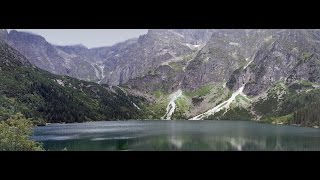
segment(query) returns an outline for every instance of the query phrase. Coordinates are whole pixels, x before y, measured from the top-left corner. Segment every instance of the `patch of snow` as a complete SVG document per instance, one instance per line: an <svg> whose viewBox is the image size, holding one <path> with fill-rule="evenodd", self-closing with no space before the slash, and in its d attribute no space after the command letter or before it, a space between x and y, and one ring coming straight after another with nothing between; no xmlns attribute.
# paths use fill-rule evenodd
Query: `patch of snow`
<svg viewBox="0 0 320 180"><path fill-rule="evenodd" d="M243 68L244 69L246 69L253 61L253 59L247 63ZM248 59L247 57L246 60Z"/></svg>
<svg viewBox="0 0 320 180"><path fill-rule="evenodd" d="M274 69L279 70L281 69L278 67L274 67Z"/></svg>
<svg viewBox="0 0 320 180"><path fill-rule="evenodd" d="M320 85L311 85L315 88L319 88L320 86Z"/></svg>
<svg viewBox="0 0 320 180"><path fill-rule="evenodd" d="M101 64L97 66L100 68L101 75L100 76L100 81L98 81L98 84L102 83L101 82L104 78L105 77L104 72L104 68L105 68L104 64Z"/></svg>
<svg viewBox="0 0 320 180"><path fill-rule="evenodd" d="M135 103L131 101L132 104L139 110L141 110L140 107L138 107Z"/></svg>
<svg viewBox="0 0 320 180"><path fill-rule="evenodd" d="M195 45L187 43L185 45L189 47L191 49L195 49L201 46L200 44Z"/></svg>
<svg viewBox="0 0 320 180"><path fill-rule="evenodd" d="M235 46L239 46L239 43L231 42L228 44Z"/></svg>
<svg viewBox="0 0 320 180"><path fill-rule="evenodd" d="M185 66L182 68L185 73L186 66Z"/></svg>
<svg viewBox="0 0 320 180"><path fill-rule="evenodd" d="M57 79L56 82L60 85L64 87L65 86L63 81L59 79Z"/></svg>
<svg viewBox="0 0 320 180"><path fill-rule="evenodd" d="M166 114L160 119L171 120L172 114L174 113L176 106L175 102L178 98L182 96L182 90L180 89L170 95L169 97L170 99L169 103L166 109Z"/></svg>
<svg viewBox="0 0 320 180"><path fill-rule="evenodd" d="M94 69L95 73L95 75L99 80L100 78L100 76L99 71L96 66L91 64Z"/></svg>
<svg viewBox="0 0 320 180"><path fill-rule="evenodd" d="M238 53L234 52L230 55L234 58L237 58L237 54Z"/></svg>
<svg viewBox="0 0 320 180"><path fill-rule="evenodd" d="M229 99L223 102L211 109L205 112L194 117L189 119L190 120L202 120L202 119L211 115L213 115L223 109L229 109L230 105L235 99L238 95L241 95L247 98L247 97L243 92L243 90L245 86L244 85L241 87L235 92L232 95Z"/></svg>
<svg viewBox="0 0 320 180"><path fill-rule="evenodd" d="M227 82L223 84L223 88L227 88L226 87Z"/></svg>
<svg viewBox="0 0 320 180"><path fill-rule="evenodd" d="M264 38L264 41L270 41L272 38L272 36L267 36L269 37Z"/></svg>
<svg viewBox="0 0 320 180"><path fill-rule="evenodd" d="M309 89L304 92L308 92L314 89Z"/></svg>
<svg viewBox="0 0 320 180"><path fill-rule="evenodd" d="M168 31L170 32L183 38L185 37L181 34L171 30Z"/></svg>
<svg viewBox="0 0 320 180"><path fill-rule="evenodd" d="M141 110L141 108L136 105L133 101L129 101L133 104L133 106L139 110ZM123 89L119 87L120 90L127 96L128 96L127 92L123 90Z"/></svg>

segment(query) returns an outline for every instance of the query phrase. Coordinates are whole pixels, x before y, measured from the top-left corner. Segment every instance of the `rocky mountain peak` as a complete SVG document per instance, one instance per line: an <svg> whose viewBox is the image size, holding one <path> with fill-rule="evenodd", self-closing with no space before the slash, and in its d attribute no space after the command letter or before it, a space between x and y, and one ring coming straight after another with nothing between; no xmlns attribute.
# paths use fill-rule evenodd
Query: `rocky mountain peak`
<svg viewBox="0 0 320 180"><path fill-rule="evenodd" d="M5 29L0 29L0 38L3 38L8 36L8 31Z"/></svg>
<svg viewBox="0 0 320 180"><path fill-rule="evenodd" d="M10 67L21 66L30 66L31 68L31 63L22 55L17 51L9 46L6 42L5 43L1 37L0 40L0 66L5 67L3 66L7 67L12 66Z"/></svg>

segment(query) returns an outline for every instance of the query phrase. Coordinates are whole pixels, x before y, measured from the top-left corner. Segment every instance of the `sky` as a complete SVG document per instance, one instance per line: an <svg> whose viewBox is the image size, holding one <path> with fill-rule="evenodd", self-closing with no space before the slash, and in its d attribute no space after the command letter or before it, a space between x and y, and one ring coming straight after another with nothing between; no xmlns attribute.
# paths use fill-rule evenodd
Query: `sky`
<svg viewBox="0 0 320 180"><path fill-rule="evenodd" d="M133 38L138 37L143 34L147 34L147 29L15 29L19 31L31 32L43 36L46 40L52 44L57 45L69 45L82 44L89 48L105 46L110 46L123 41Z"/></svg>

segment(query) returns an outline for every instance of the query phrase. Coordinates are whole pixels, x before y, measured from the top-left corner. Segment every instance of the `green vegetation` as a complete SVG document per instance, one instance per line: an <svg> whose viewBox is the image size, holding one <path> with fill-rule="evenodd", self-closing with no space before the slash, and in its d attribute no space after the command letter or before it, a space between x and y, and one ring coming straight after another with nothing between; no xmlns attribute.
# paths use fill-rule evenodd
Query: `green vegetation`
<svg viewBox="0 0 320 180"><path fill-rule="evenodd" d="M288 88L290 93L293 94L297 92L309 89L313 89L313 85L314 83L309 82L311 81L300 80L302 81L299 81L289 85Z"/></svg>
<svg viewBox="0 0 320 180"><path fill-rule="evenodd" d="M305 63L310 60L313 56L313 53L308 52L304 52L300 55L299 60L299 61L297 65L299 65Z"/></svg>
<svg viewBox="0 0 320 180"><path fill-rule="evenodd" d="M226 113L224 110L222 110L218 112L213 115L212 115L205 119L212 120L252 120L253 118L253 117L249 111L247 109L239 107L229 109Z"/></svg>
<svg viewBox="0 0 320 180"><path fill-rule="evenodd" d="M169 63L170 67L171 67L176 71L183 71L183 67L185 66L183 63L179 62L171 62Z"/></svg>
<svg viewBox="0 0 320 180"><path fill-rule="evenodd" d="M244 68L249 62L250 61L246 61L246 58L245 60L242 56L239 60L239 66L238 70L240 70Z"/></svg>
<svg viewBox="0 0 320 180"><path fill-rule="evenodd" d="M24 117L21 113L17 113L13 115L6 119L7 115L8 114L2 114L0 111L0 115L1 119L5 119L0 122L0 151L38 151L43 150L42 145L29 139L32 134L32 129L33 125L31 120Z"/></svg>
<svg viewBox="0 0 320 180"><path fill-rule="evenodd" d="M305 62L306 61L308 60L312 57L313 53L307 52L303 52L302 54L302 58Z"/></svg>
<svg viewBox="0 0 320 180"><path fill-rule="evenodd" d="M188 111L190 107L187 101L187 98L183 96L181 97L176 100L176 104L178 108L185 112L186 111Z"/></svg>
<svg viewBox="0 0 320 180"><path fill-rule="evenodd" d="M245 96L239 95L236 97L236 102L239 103L244 102L248 104L249 102L250 104L250 100L249 99L244 97Z"/></svg>
<svg viewBox="0 0 320 180"><path fill-rule="evenodd" d="M293 118L293 114L289 114L287 115L275 117L269 117L262 120L262 121L276 124L290 124L290 122L291 122Z"/></svg>
<svg viewBox="0 0 320 180"><path fill-rule="evenodd" d="M277 98L273 97L268 97L267 99L263 100L261 100L259 101L254 104L253 103L254 110L260 114L262 114L266 116L274 114L277 109L278 105L278 101Z"/></svg>
<svg viewBox="0 0 320 180"><path fill-rule="evenodd" d="M294 111L293 119L291 123L295 124L299 124L305 126L320 126L320 118L319 114L320 108L320 102L318 101L317 101L295 112Z"/></svg>
<svg viewBox="0 0 320 180"><path fill-rule="evenodd" d="M175 103L176 103L176 108L174 113L172 117L172 119L187 119L186 114L185 116L185 112L189 111L190 109L190 103L189 105L188 100L186 96L181 96L181 97L177 99Z"/></svg>
<svg viewBox="0 0 320 180"><path fill-rule="evenodd" d="M286 97L282 103L279 111L279 114L283 115L286 114L301 110L302 109L308 108L309 106L313 106L313 103L316 102L320 102L320 90L313 90L315 91L311 91L298 94L296 93Z"/></svg>
<svg viewBox="0 0 320 180"><path fill-rule="evenodd" d="M153 94L156 98L157 99L158 99L163 96L164 96L164 93L162 91L158 90L156 91L154 91Z"/></svg>
<svg viewBox="0 0 320 180"><path fill-rule="evenodd" d="M205 96L209 94L213 88L213 85L209 84L207 85L205 85L194 91L185 92L185 95L190 97L194 97L199 96L197 97Z"/></svg>
<svg viewBox="0 0 320 180"><path fill-rule="evenodd" d="M181 60L177 60L170 62L169 63L170 67L176 71L183 71L183 68L187 66L188 61L192 60L194 58L195 54L192 54L184 56ZM197 51L196 49L195 51Z"/></svg>
<svg viewBox="0 0 320 180"><path fill-rule="evenodd" d="M281 100L281 98L283 98L288 94L288 90L286 85L282 82L278 82L267 91L267 97L265 98L261 98L260 100L253 104L254 110L255 111L259 114L261 114L265 116L273 116L276 112L279 106L279 104Z"/></svg>
<svg viewBox="0 0 320 180"><path fill-rule="evenodd" d="M150 103L142 106L143 107L142 112L145 112L138 118L141 119L160 119L166 112L166 108L169 102L169 95L165 93L162 91L158 90L158 91L153 92L154 97L156 98L155 102Z"/></svg>
<svg viewBox="0 0 320 180"><path fill-rule="evenodd" d="M148 73L148 75L155 76L159 74L154 70L149 70Z"/></svg>
<svg viewBox="0 0 320 180"><path fill-rule="evenodd" d="M304 80L300 80L299 83L304 86L308 86L308 87L313 85L315 83L313 83L309 81Z"/></svg>
<svg viewBox="0 0 320 180"><path fill-rule="evenodd" d="M213 95L214 96L209 99L209 100L210 103L214 103L219 104L228 99L232 96L232 91L230 91L226 88L224 88L221 86L217 86L215 87L211 90L211 91ZM221 100L219 102L215 102L219 99Z"/></svg>
<svg viewBox="0 0 320 180"><path fill-rule="evenodd" d="M36 121L40 122L44 120L48 122L78 122L103 120L124 119L138 118L141 113L132 105L131 101L135 102L138 106L144 102L144 98L124 95L121 91L114 88L116 92L112 92L108 88L94 83L77 80L66 76L62 76L54 75L42 70L36 68L20 66L9 66L0 63L1 70L0 71L0 109L4 114L20 112L28 118L32 118Z"/></svg>
<svg viewBox="0 0 320 180"><path fill-rule="evenodd" d="M267 98L260 100L253 104L254 110L257 114L262 115L261 121L272 123L289 124L298 124L304 126L319 126L320 124L319 114L320 91L319 89L315 89L312 86L314 83L307 81L302 80L297 82L293 83L288 86L280 83L277 83L275 86L268 90ZM306 91L310 89L314 89L315 90L310 91ZM280 94L282 94L280 97L279 99Z"/></svg>

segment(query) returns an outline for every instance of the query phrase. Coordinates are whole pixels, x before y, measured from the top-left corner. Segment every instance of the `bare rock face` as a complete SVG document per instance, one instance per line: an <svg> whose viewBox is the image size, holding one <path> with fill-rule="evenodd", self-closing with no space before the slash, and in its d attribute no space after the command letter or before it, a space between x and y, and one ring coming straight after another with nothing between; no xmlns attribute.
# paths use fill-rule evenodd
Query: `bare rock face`
<svg viewBox="0 0 320 180"><path fill-rule="evenodd" d="M6 42L11 46L17 50L29 60L33 64L40 68L51 72L57 74L66 74L67 70L63 65L64 59L58 55L58 53L55 48L42 37L40 36L28 33L20 32L13 30L7 36Z"/></svg>
<svg viewBox="0 0 320 180"><path fill-rule="evenodd" d="M237 69L241 67L245 67L246 64L249 63L254 55L255 54L272 31L264 30L216 30L212 33L211 37L204 47L203 47L194 60L190 62L188 67L186 69L186 77L183 83L184 88L191 89L195 89L206 84L210 82L218 83L225 82L229 79L230 75Z"/></svg>
<svg viewBox="0 0 320 180"><path fill-rule="evenodd" d="M276 81L283 81L289 83L298 80L305 80L313 82L319 82L320 69L319 58L319 31L315 30L279 30L273 34L272 38L268 41L254 54L252 62L245 68L238 68L230 77L227 84L228 87L234 90L245 84L246 84L244 92L249 95L258 95L265 90Z"/></svg>
<svg viewBox="0 0 320 180"><path fill-rule="evenodd" d="M203 43L211 36L211 30L149 30L147 34L143 35L138 38L128 40L110 47L105 47L89 49L82 45L66 46L55 46L49 43L41 36L29 33L12 30L9 34L7 31L2 31L1 34L5 34L6 38L4 38L7 43L16 49L29 59L31 63L40 68L56 74L67 75L80 79L113 85L124 84L130 79L147 75L149 70L153 70L167 62L183 57L194 52L194 45Z"/></svg>
<svg viewBox="0 0 320 180"><path fill-rule="evenodd" d="M129 80L125 85L129 87L130 89L134 89L147 93L160 90L160 91L167 92L171 93L175 91L180 87L180 83L184 75L183 73L174 71L171 67L167 65L164 65L159 67L153 71L149 71L147 75Z"/></svg>
<svg viewBox="0 0 320 180"><path fill-rule="evenodd" d="M32 66L27 59L14 49L12 48L7 44L0 38L0 53L1 51L0 58L0 67L11 66L13 67L18 66L25 66L30 67Z"/></svg>
<svg viewBox="0 0 320 180"><path fill-rule="evenodd" d="M151 29L145 35L116 44L114 46L89 49L82 45L66 46L53 46L40 36L24 32L0 30L0 35L6 42L20 52L36 66L53 73L71 76L79 79L112 85L128 85L143 90L150 91L154 89L161 88L167 91L171 91L179 87L183 89L194 90L209 83L214 84L226 83L228 88L235 90L245 84L244 94L253 95L258 95L276 81L283 81L290 82L301 79L315 82L319 82L319 52L320 30L293 30L269 29L265 30L253 29L249 30L241 29L220 29L216 30L196 29ZM164 87L160 87L157 83L165 83Z"/></svg>
<svg viewBox="0 0 320 180"><path fill-rule="evenodd" d="M104 60L104 71L105 75L101 82L113 85L122 84L126 83L130 79L147 75L148 72L155 69L161 65L172 60L183 57L193 52L193 49L190 48L188 42L183 35L173 30L149 30L147 34L139 37L135 42L131 42L125 46L123 46L120 48L113 50L112 55Z"/></svg>
<svg viewBox="0 0 320 180"><path fill-rule="evenodd" d="M0 29L0 39L4 39L7 38L8 34L8 31L5 29Z"/></svg>

